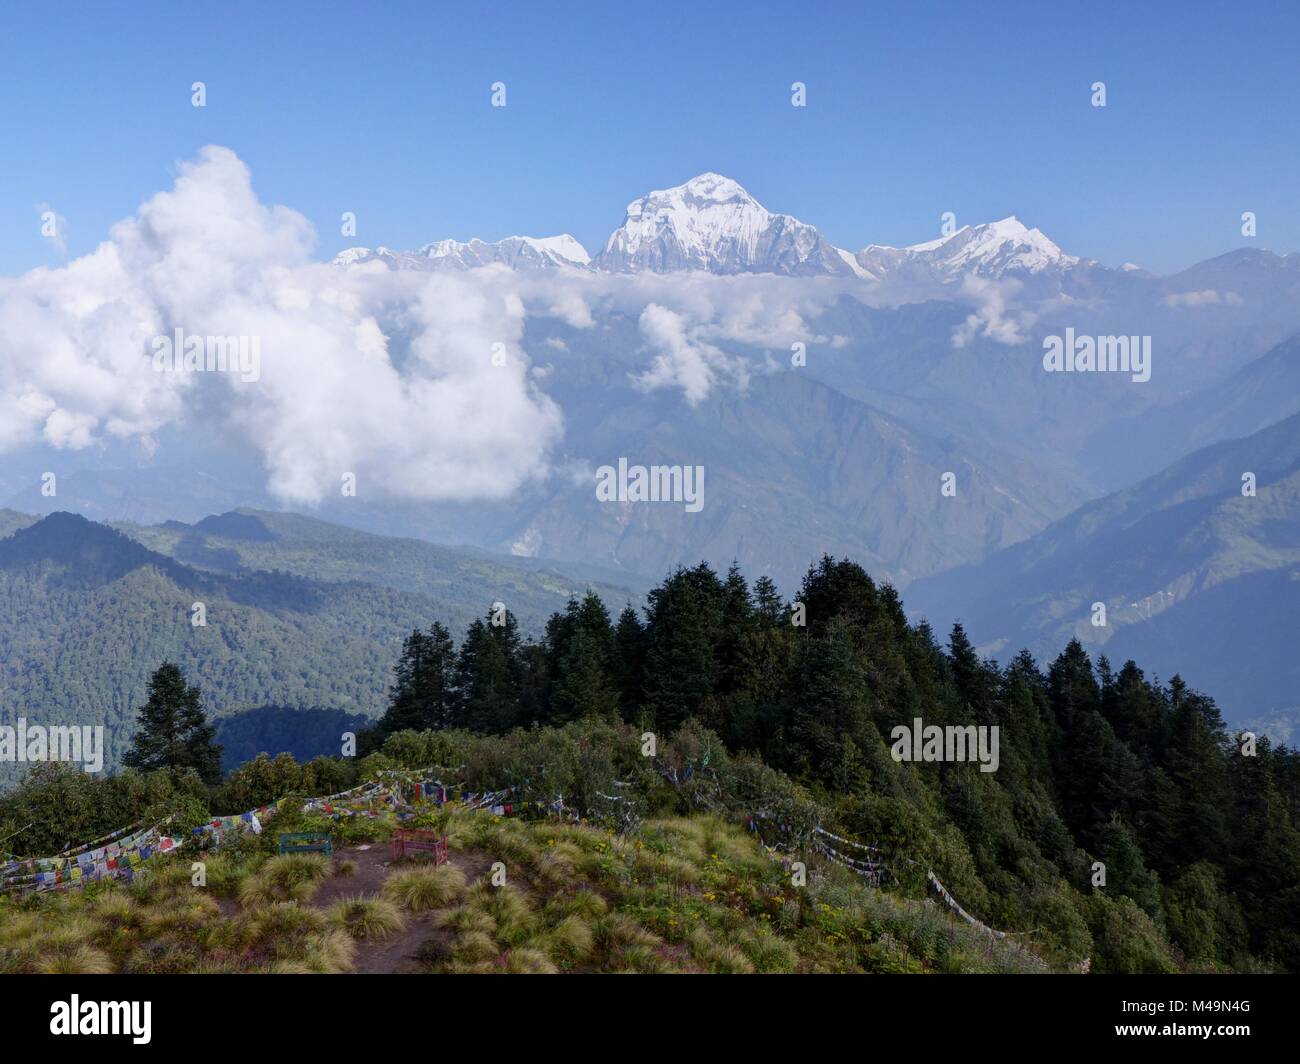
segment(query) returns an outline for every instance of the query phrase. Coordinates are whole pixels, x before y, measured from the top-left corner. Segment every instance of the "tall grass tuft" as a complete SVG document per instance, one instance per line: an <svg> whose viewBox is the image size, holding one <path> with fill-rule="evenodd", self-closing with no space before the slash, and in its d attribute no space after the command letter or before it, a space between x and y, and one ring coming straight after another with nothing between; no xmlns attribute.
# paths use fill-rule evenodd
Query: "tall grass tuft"
<svg viewBox="0 0 1300 1064"><path fill-rule="evenodd" d="M382 938L401 931L407 922L396 904L382 897L362 895L338 900L326 912L327 919L332 926L347 933L355 939Z"/></svg>
<svg viewBox="0 0 1300 1064"><path fill-rule="evenodd" d="M466 886L465 874L453 865L445 864L438 866L414 866L399 871L389 876L382 888L384 896L393 902L413 912L421 912L444 908L462 896Z"/></svg>

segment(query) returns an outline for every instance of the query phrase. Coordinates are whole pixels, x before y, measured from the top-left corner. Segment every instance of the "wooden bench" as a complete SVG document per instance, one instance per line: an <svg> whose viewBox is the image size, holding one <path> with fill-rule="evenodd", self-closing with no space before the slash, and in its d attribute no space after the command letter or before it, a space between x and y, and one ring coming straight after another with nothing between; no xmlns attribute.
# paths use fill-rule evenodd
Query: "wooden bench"
<svg viewBox="0 0 1300 1064"><path fill-rule="evenodd" d="M431 854L436 865L446 862L448 858L448 838L446 834L440 835L433 831L401 828L394 830L392 838L392 859L424 853Z"/></svg>
<svg viewBox="0 0 1300 1064"><path fill-rule="evenodd" d="M333 839L332 834L320 832L303 832L299 833L283 833L279 835L279 854L319 852L324 853L328 857L332 857L333 851Z"/></svg>

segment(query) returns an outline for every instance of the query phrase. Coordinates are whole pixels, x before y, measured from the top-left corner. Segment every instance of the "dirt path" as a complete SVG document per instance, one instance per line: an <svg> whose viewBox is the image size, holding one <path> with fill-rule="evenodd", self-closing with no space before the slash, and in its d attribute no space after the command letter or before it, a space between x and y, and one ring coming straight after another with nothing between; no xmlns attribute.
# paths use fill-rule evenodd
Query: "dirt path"
<svg viewBox="0 0 1300 1064"><path fill-rule="evenodd" d="M354 971L363 974L411 974L425 971L418 956L427 945L437 946L439 940L450 938L449 933L433 926L431 913L414 914L406 912L407 924L403 931L385 938L357 940L357 951ZM352 861L357 868L351 875L327 877L311 903L314 908L325 909L343 897L379 893L384 882L393 871L390 848L386 842L336 849L334 856L335 868L342 861ZM468 882L472 882L491 864L484 859L475 860L473 855L452 854L448 861L464 872Z"/></svg>

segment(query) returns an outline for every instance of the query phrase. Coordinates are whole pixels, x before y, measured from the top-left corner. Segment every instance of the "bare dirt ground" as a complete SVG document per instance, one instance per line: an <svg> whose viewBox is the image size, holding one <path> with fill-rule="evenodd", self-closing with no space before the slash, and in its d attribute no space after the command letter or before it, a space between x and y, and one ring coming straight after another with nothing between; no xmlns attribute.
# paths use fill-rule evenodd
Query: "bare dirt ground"
<svg viewBox="0 0 1300 1064"><path fill-rule="evenodd" d="M435 951L450 938L449 933L433 926L432 913L406 914L408 923L402 932L383 938L358 940L355 971L364 974L414 974L426 970L420 959L421 952ZM342 898L379 893L384 882L397 866L392 862L390 846L386 841L335 850L333 867L338 868L342 861L352 861L356 867L353 874L326 878L311 903L314 908L325 909ZM470 884L489 867L490 862L480 855L451 854L449 862L461 869Z"/></svg>

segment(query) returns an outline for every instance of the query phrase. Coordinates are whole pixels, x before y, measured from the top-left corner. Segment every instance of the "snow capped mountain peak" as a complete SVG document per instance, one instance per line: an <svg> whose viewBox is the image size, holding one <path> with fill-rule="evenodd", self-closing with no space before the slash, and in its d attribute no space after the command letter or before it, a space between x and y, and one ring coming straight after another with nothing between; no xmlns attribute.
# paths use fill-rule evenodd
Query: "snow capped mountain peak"
<svg viewBox="0 0 1300 1064"><path fill-rule="evenodd" d="M1038 229L1026 227L1015 215L997 221L960 228L948 236L903 248L870 245L857 255L858 264L878 276L901 275L909 279L950 281L969 273L996 278L1009 274L1038 273L1066 268L1078 264L1081 260L1066 253Z"/></svg>
<svg viewBox="0 0 1300 1064"><path fill-rule="evenodd" d="M672 189L653 191L646 197L629 205L629 213L647 203L662 207L683 205L697 209L728 204L754 208L766 214L765 210L737 181L716 173L705 172Z"/></svg>
<svg viewBox="0 0 1300 1064"><path fill-rule="evenodd" d="M395 252L382 247L372 250L365 248L351 248L337 255L333 261L336 266L348 266L371 261L382 261L391 268L424 270L467 269L499 263L514 269L569 267L584 268L590 264L590 257L585 248L572 236L563 234L555 237L539 238L512 236L491 244L476 238L466 242L446 239L429 243L412 252Z"/></svg>
<svg viewBox="0 0 1300 1064"><path fill-rule="evenodd" d="M576 239L566 233L555 237L539 238L512 236L491 244L475 238L467 242L448 240L434 242L417 249L417 254L431 260L450 260L468 268L498 262L514 267L523 266L549 267L558 266L587 265L591 259L588 253Z"/></svg>
<svg viewBox="0 0 1300 1064"><path fill-rule="evenodd" d="M1003 219L985 224L980 227L1005 239L1019 239L1031 232L1014 214Z"/></svg>
<svg viewBox="0 0 1300 1064"><path fill-rule="evenodd" d="M542 253L558 258L570 263L589 264L591 257L584 246L569 234L561 234L555 237L541 238L522 237L517 239L525 241Z"/></svg>
<svg viewBox="0 0 1300 1064"><path fill-rule="evenodd" d="M700 270L723 274L766 272L794 275L853 275L859 272L855 263L831 246L815 228L788 215L770 213L735 180L707 171L674 188L653 191L628 205L623 225L610 236L595 263L600 268L623 272L645 269L657 272Z"/></svg>
<svg viewBox="0 0 1300 1064"><path fill-rule="evenodd" d="M341 268L378 260L393 269L440 270L502 265L512 269L565 268L623 273L697 271L719 274L768 273L789 276L828 276L929 286L954 284L968 274L988 278L1042 275L1051 283L1084 260L1069 255L1038 229L1027 226L1014 215L974 226L968 225L935 239L905 247L872 244L855 254L833 246L816 228L792 216L769 211L736 180L708 170L670 188L654 190L628 204L623 224L611 234L595 258L570 234L542 238L512 236L496 242L439 240L410 251L350 247L333 260Z"/></svg>
<svg viewBox="0 0 1300 1064"><path fill-rule="evenodd" d="M373 250L363 247L352 247L338 253L333 260L333 264L337 266L347 266L366 261L385 249L380 248Z"/></svg>

